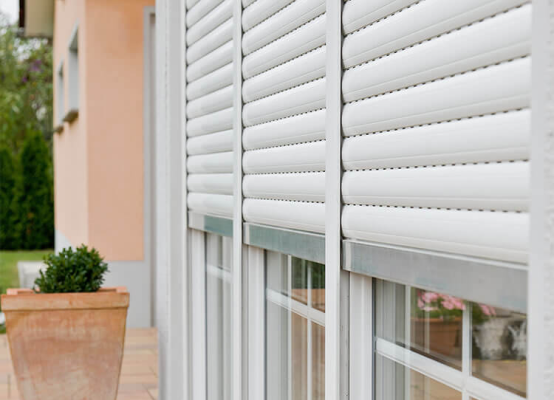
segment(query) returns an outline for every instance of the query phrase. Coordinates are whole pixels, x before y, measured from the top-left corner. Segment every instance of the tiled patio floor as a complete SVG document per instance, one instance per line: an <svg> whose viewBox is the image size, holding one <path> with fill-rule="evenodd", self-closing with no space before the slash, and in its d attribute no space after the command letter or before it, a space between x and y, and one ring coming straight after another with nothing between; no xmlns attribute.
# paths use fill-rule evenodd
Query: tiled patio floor
<svg viewBox="0 0 554 400"><path fill-rule="evenodd" d="M125 351L117 400L157 400L158 389L157 344L157 329L129 329L126 336ZM0 335L0 400L20 400L17 389L9 352L7 339L6 335Z"/></svg>

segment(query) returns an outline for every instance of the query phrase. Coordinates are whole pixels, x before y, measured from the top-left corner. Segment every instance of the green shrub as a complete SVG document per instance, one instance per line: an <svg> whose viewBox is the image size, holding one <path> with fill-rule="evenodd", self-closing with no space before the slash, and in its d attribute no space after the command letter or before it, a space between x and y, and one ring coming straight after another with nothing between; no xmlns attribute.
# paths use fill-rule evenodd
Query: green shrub
<svg viewBox="0 0 554 400"><path fill-rule="evenodd" d="M108 270L108 266L95 248L89 249L84 244L74 251L72 248L63 249L58 255L52 254L45 257L44 261L47 267L45 271L40 271L40 277L35 280L35 286L39 289L41 293L65 293L96 292L100 288L104 281L104 275Z"/></svg>
<svg viewBox="0 0 554 400"><path fill-rule="evenodd" d="M19 249L41 249L54 248L54 211L52 166L48 147L43 137L39 133L33 132L26 137L19 159L19 169L15 185L14 201L11 208L13 229L15 234L14 246Z"/></svg>
<svg viewBox="0 0 554 400"><path fill-rule="evenodd" d="M13 201L15 180L15 168L13 155L9 149L4 146L0 147L0 250L10 250L14 249L14 243L13 239L14 231L11 216L10 208Z"/></svg>

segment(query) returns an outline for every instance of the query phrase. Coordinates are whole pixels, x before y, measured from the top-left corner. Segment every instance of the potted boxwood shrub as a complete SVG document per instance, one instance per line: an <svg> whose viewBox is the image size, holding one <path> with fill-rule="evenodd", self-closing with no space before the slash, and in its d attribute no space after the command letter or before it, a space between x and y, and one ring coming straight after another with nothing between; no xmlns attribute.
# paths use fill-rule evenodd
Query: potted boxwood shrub
<svg viewBox="0 0 554 400"><path fill-rule="evenodd" d="M110 288L101 288L108 267L95 249L90 250L84 245L75 250L65 249L57 255L50 255L45 258L46 269L35 282L35 289L10 289L1 297L2 308L5 313L8 339L19 390L23 400L68 400L72 399L103 400L116 400L123 351L127 311L129 304L129 294L124 287Z"/></svg>

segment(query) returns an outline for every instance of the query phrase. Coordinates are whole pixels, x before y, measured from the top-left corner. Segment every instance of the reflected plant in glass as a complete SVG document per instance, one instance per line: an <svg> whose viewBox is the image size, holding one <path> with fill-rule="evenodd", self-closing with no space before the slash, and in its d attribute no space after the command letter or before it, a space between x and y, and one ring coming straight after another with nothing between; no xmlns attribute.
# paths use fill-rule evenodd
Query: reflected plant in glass
<svg viewBox="0 0 554 400"><path fill-rule="evenodd" d="M463 313L466 307L464 301L454 296L412 288L411 293L411 337L412 347L416 350L454 367L460 370L461 366L462 336L462 325Z"/></svg>

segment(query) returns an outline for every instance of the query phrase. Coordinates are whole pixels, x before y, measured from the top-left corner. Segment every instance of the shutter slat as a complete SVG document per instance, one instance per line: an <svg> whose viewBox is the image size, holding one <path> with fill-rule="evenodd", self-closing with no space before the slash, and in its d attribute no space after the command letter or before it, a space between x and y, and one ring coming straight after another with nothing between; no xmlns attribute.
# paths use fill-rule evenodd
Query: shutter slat
<svg viewBox="0 0 554 400"><path fill-rule="evenodd" d="M282 119L263 124L245 128L243 131L243 145L246 150L250 150L268 147L272 147L313 141L325 139L325 109Z"/></svg>
<svg viewBox="0 0 554 400"><path fill-rule="evenodd" d="M187 160L187 171L190 173L208 173L206 174L215 173L233 173L233 156L232 152L221 152L223 153L218 153L202 155L189 156Z"/></svg>
<svg viewBox="0 0 554 400"><path fill-rule="evenodd" d="M232 39L233 19L229 19L192 45L187 48L186 56L188 63L192 63L207 55L223 45Z"/></svg>
<svg viewBox="0 0 554 400"><path fill-rule="evenodd" d="M229 195L198 193L193 192L188 194L187 199L187 204L190 210L201 214L205 214L228 217L231 218L233 214L233 196Z"/></svg>
<svg viewBox="0 0 554 400"><path fill-rule="evenodd" d="M207 95L217 90L224 88L225 86L232 85L233 81L233 67L232 62L222 67L201 78L187 84L187 100L191 101L203 96Z"/></svg>
<svg viewBox="0 0 554 400"><path fill-rule="evenodd" d="M342 222L344 236L368 241L398 245L507 261L523 263L527 262L529 219L528 213L511 213L479 211L447 210L379 207L349 205L343 207Z"/></svg>
<svg viewBox="0 0 554 400"><path fill-rule="evenodd" d="M195 118L227 108L232 107L233 95L233 87L231 85L189 102L187 109L187 118Z"/></svg>
<svg viewBox="0 0 554 400"><path fill-rule="evenodd" d="M494 161L523 160L528 159L531 133L530 109L431 125L347 138L343 142L342 154L344 169L367 169L467 163Z"/></svg>
<svg viewBox="0 0 554 400"><path fill-rule="evenodd" d="M189 29L191 27L199 21L211 11L219 5L224 0L199 0L186 14L186 24Z"/></svg>
<svg viewBox="0 0 554 400"><path fill-rule="evenodd" d="M267 18L274 14L294 1L295 0L257 0L257 1L243 10L242 21L243 30L247 31L249 30Z"/></svg>
<svg viewBox="0 0 554 400"><path fill-rule="evenodd" d="M233 138L233 130L228 130L226 131L190 138L187 141L187 151L188 155L208 154L232 150Z"/></svg>
<svg viewBox="0 0 554 400"><path fill-rule="evenodd" d="M451 75L530 54L531 46L531 5L526 5L495 17L483 21L387 56L345 71L343 79L343 90L344 100L348 102Z"/></svg>
<svg viewBox="0 0 554 400"><path fill-rule="evenodd" d="M243 111L243 125L248 126L263 123L324 108L325 106L325 78L319 79L268 97L246 104Z"/></svg>
<svg viewBox="0 0 554 400"><path fill-rule="evenodd" d="M244 54L247 55L257 50L282 36L283 36L325 12L325 4L324 0L296 0L290 5L248 31L244 33L242 46Z"/></svg>
<svg viewBox="0 0 554 400"><path fill-rule="evenodd" d="M186 73L188 82L192 82L232 62L233 48L232 40L230 41L205 56L199 60L187 66L187 70Z"/></svg>
<svg viewBox="0 0 554 400"><path fill-rule="evenodd" d="M357 171L349 171L344 174L342 182L343 202L349 204L399 206L511 211L527 211L530 184L529 180L530 174L528 162L521 161L512 163L503 163L447 166Z"/></svg>
<svg viewBox="0 0 554 400"><path fill-rule="evenodd" d="M206 15L199 21L187 30L186 35L187 45L192 45L203 37L210 33L214 29L225 21L232 17L233 10L232 8L233 0L226 0L219 5L211 12Z"/></svg>
<svg viewBox="0 0 554 400"><path fill-rule="evenodd" d="M191 137L203 135L231 129L233 124L233 108L229 108L208 115L188 120L186 128L187 132L187 136Z"/></svg>
<svg viewBox="0 0 554 400"><path fill-rule="evenodd" d="M457 76L363 100L345 105L343 112L343 131L346 136L386 130L460 118L528 107L530 102L530 58L524 58Z"/></svg>
<svg viewBox="0 0 554 400"><path fill-rule="evenodd" d="M324 233L325 229L325 205L321 203L314 203L252 199L245 199L243 205L243 216L246 222L259 223L274 226L313 232Z"/></svg>
<svg viewBox="0 0 554 400"><path fill-rule="evenodd" d="M245 197L297 201L303 201L324 202L325 198L325 173L321 172L313 173L289 173L277 174L255 175L245 175L243 183L243 192Z"/></svg>
<svg viewBox="0 0 554 400"><path fill-rule="evenodd" d="M325 76L325 45L297 58L245 81L243 84L243 100L247 103L305 83Z"/></svg>
<svg viewBox="0 0 554 400"><path fill-rule="evenodd" d="M325 141L320 141L294 145L263 149L250 151L246 151L243 156L243 169L246 174L257 173L307 172L318 171L325 171Z"/></svg>
<svg viewBox="0 0 554 400"><path fill-rule="evenodd" d="M344 34L347 35L358 29L362 28L382 18L409 6L414 3L418 2L418 0L375 0L371 1L363 0L352 0L345 2L342 15L343 29Z"/></svg>
<svg viewBox="0 0 554 400"><path fill-rule="evenodd" d="M418 3L376 23L346 37L343 46L343 65L348 68L390 53L405 47L425 40L522 4L526 2L525 0L469 0L454 2L439 0L426 0Z"/></svg>
<svg viewBox="0 0 554 400"><path fill-rule="evenodd" d="M247 79L293 59L318 47L322 46L325 42L325 15L323 15L303 25L294 31L278 39L253 53L250 54L243 59L243 77Z"/></svg>
<svg viewBox="0 0 554 400"><path fill-rule="evenodd" d="M190 192L195 192L232 195L233 193L233 176L231 172L226 174L189 174L187 178L187 187Z"/></svg>

